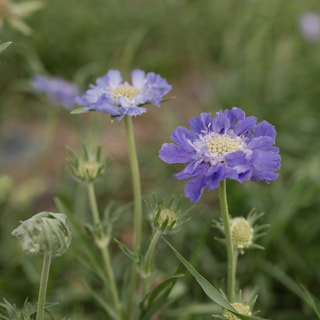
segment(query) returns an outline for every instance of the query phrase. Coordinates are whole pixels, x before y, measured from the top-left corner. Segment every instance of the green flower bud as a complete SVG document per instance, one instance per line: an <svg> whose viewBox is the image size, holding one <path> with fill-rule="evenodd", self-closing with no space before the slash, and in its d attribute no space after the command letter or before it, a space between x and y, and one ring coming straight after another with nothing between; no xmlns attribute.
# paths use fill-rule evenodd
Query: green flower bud
<svg viewBox="0 0 320 320"><path fill-rule="evenodd" d="M231 306L239 313L243 315L251 316L252 314L249 306L242 303L236 302L234 303L232 303ZM240 318L236 316L228 310L224 309L223 314L223 318L227 320L240 320Z"/></svg>
<svg viewBox="0 0 320 320"><path fill-rule="evenodd" d="M232 240L234 245L237 249L241 250L245 248L249 248L252 244L253 242L254 230L249 222L249 221L242 217L239 217L231 219L231 227L230 225Z"/></svg>
<svg viewBox="0 0 320 320"><path fill-rule="evenodd" d="M190 209L183 213L182 213L180 208L181 198L176 204L175 208L171 208L173 203L174 195L170 200L166 206L164 201L160 204L157 203L155 197L153 199L153 203L151 206L150 220L153 227L158 230L163 234L173 232L178 230L182 225L191 219L186 217Z"/></svg>
<svg viewBox="0 0 320 320"><path fill-rule="evenodd" d="M71 155L71 159L68 159L67 161L74 177L79 180L83 182L93 182L104 174L109 165L109 160L101 161L100 158L100 152L101 150L99 146L93 160L90 156L85 146L83 146L83 157L78 157L69 149L69 154Z"/></svg>
<svg viewBox="0 0 320 320"><path fill-rule="evenodd" d="M21 222L21 225L15 229L12 233L13 236L17 237L21 244L24 251L31 254L41 254L48 253L54 256L59 256L63 255L70 245L71 239L71 233L67 218L63 213L40 212L29 219Z"/></svg>

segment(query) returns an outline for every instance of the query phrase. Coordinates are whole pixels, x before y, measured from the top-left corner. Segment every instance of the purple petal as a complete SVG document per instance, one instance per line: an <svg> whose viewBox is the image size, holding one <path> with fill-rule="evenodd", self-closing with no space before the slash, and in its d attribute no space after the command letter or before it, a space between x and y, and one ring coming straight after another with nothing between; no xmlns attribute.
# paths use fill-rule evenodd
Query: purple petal
<svg viewBox="0 0 320 320"><path fill-rule="evenodd" d="M235 107L234 107L230 110L226 109L223 113L230 121L231 129L234 126L235 120L239 121L244 119L245 117L245 112L239 108Z"/></svg>
<svg viewBox="0 0 320 320"><path fill-rule="evenodd" d="M132 81L132 85L136 88L140 90L142 90L144 86L145 82L145 72L139 69L135 69L137 70L132 71L131 75Z"/></svg>
<svg viewBox="0 0 320 320"><path fill-rule="evenodd" d="M251 137L268 136L274 140L276 136L276 132L275 127L266 121L263 121L256 125L253 131L253 133Z"/></svg>
<svg viewBox="0 0 320 320"><path fill-rule="evenodd" d="M239 135L239 136L243 134L248 135L254 127L257 121L257 118L253 116L250 116L246 118L237 122L234 130L235 134Z"/></svg>
<svg viewBox="0 0 320 320"><path fill-rule="evenodd" d="M205 177L203 174L192 178L186 183L185 188L185 196L195 203L198 202L202 194L205 187Z"/></svg>
<svg viewBox="0 0 320 320"><path fill-rule="evenodd" d="M212 122L213 126L212 131L221 134L225 133L229 128L230 130L230 122L229 118L220 111L221 112L217 112L217 116L214 118Z"/></svg>
<svg viewBox="0 0 320 320"><path fill-rule="evenodd" d="M96 80L98 86L105 89L106 90L112 90L118 87L122 82L122 78L120 72L117 70L112 70L111 68L105 76L98 78L97 81Z"/></svg>
<svg viewBox="0 0 320 320"><path fill-rule="evenodd" d="M192 132L184 127L181 126L174 130L170 138L176 143L182 146L183 146L184 149L190 152L194 152L195 149L194 148L192 145L192 141L194 140L194 136Z"/></svg>
<svg viewBox="0 0 320 320"><path fill-rule="evenodd" d="M171 143L164 143L161 148L159 152L159 155L160 159L168 163L185 163L191 161L192 161L193 155L193 154L187 151L181 146L176 146L175 144Z"/></svg>
<svg viewBox="0 0 320 320"><path fill-rule="evenodd" d="M192 131L198 134L202 134L208 132L212 126L212 122L211 113L202 113L201 112L200 117L194 117L188 121L189 124Z"/></svg>
<svg viewBox="0 0 320 320"><path fill-rule="evenodd" d="M271 138L267 136L259 136L259 137L251 139L250 140L247 145L247 148L251 150L260 149L258 150L270 151L272 148L274 151L278 149L273 149L272 145L274 144L274 140Z"/></svg>

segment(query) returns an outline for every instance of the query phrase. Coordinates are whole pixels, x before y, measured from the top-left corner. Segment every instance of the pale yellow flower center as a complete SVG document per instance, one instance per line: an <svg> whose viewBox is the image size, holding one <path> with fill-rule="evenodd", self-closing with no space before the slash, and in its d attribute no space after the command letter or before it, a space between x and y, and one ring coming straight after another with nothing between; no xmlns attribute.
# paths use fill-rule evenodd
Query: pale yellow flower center
<svg viewBox="0 0 320 320"><path fill-rule="evenodd" d="M252 314L250 310L250 307L241 303L236 302L231 304L231 306L239 313L243 315L251 316ZM223 313L224 319L229 320L240 320L240 318L236 316L229 311L225 309Z"/></svg>
<svg viewBox="0 0 320 320"><path fill-rule="evenodd" d="M252 227L248 221L245 218L239 217L231 220L231 234L234 246L239 249L249 248L251 244L252 246L254 231Z"/></svg>
<svg viewBox="0 0 320 320"><path fill-rule="evenodd" d="M82 179L86 179L88 174L89 178L94 178L97 176L99 168L100 168L100 164L95 162L84 162L79 164L79 168L78 170L80 175Z"/></svg>
<svg viewBox="0 0 320 320"><path fill-rule="evenodd" d="M160 226L168 219L167 227L168 226L169 226L176 220L176 216L174 212L172 210L168 209L162 209L160 213L158 222Z"/></svg>
<svg viewBox="0 0 320 320"><path fill-rule="evenodd" d="M112 94L115 101L117 97L124 97L130 100L132 100L136 94L140 92L138 89L133 86L129 85L120 85L120 86L114 89L110 92L111 96Z"/></svg>
<svg viewBox="0 0 320 320"><path fill-rule="evenodd" d="M244 149L244 145L240 138L239 139L231 137L227 135L217 135L212 137L206 141L206 145L209 149L209 153L215 157L218 156L233 152L240 151Z"/></svg>

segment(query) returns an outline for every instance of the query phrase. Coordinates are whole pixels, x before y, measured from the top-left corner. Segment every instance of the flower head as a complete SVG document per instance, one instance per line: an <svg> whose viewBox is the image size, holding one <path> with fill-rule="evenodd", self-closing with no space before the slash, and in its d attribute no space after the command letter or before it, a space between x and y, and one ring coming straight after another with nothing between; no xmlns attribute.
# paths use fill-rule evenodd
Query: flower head
<svg viewBox="0 0 320 320"><path fill-rule="evenodd" d="M83 95L75 100L80 106L89 106L83 109L86 111L95 110L103 113L107 113L114 117L117 117L119 122L125 115L132 116L140 115L146 112L146 108L142 107L142 105L152 103L159 107L163 96L171 90L171 87L164 78L152 72L146 74L143 70L136 69L131 74L132 83L124 82L119 71L115 70L109 70L105 76L98 78L95 85L90 85L90 89Z"/></svg>
<svg viewBox="0 0 320 320"><path fill-rule="evenodd" d="M89 154L85 145L83 145L83 156L81 157L76 156L70 149L68 150L71 157L71 159L68 159L67 162L69 166L74 177L79 181L89 183L94 181L101 177L104 174L110 163L109 159L101 160L101 147L99 146L96 151L95 155Z"/></svg>
<svg viewBox="0 0 320 320"><path fill-rule="evenodd" d="M173 195L168 202L169 203L165 203L165 199L163 199L162 203L158 204L154 195L153 197L153 201L150 207L150 213L149 218L154 229L159 230L163 234L171 233L177 231L183 224L187 223L191 218L187 216L191 208L187 210L182 211L180 208L181 202L181 197L173 207L174 197Z"/></svg>
<svg viewBox="0 0 320 320"><path fill-rule="evenodd" d="M237 312L243 315L251 316L252 314L251 310L250 312L250 307L247 305L239 302L235 302L230 305L237 311ZM223 318L227 320L239 320L240 318L236 316L228 310L224 309L223 314Z"/></svg>
<svg viewBox="0 0 320 320"><path fill-rule="evenodd" d="M67 218L63 213L40 212L29 219L20 223L22 224L12 232L12 236L16 236L21 243L23 250L28 253L35 254L40 254L48 253L54 256L60 256L65 253L69 246L71 241L71 232Z"/></svg>
<svg viewBox="0 0 320 320"><path fill-rule="evenodd" d="M274 145L276 134L275 127L265 120L257 124L257 118L252 116L246 117L244 111L235 107L230 110L220 111L213 120L210 113L202 113L199 117L195 117L189 120L190 130L180 126L172 133L171 138L175 143L166 143L162 145L159 155L162 160L168 163L189 163L182 171L174 176L179 179L191 178L185 185L185 196L195 203L199 200L205 188L212 190L219 186L219 182L227 178L242 182L246 180L270 182L279 176L274 171L280 169L280 160L279 149Z"/></svg>
<svg viewBox="0 0 320 320"><path fill-rule="evenodd" d="M305 39L310 42L315 42L319 40L320 36L320 18L318 14L311 12L307 12L303 14L302 14L299 19L299 25L300 31L304 39Z"/></svg>
<svg viewBox="0 0 320 320"><path fill-rule="evenodd" d="M71 109L75 106L74 100L77 95L79 95L80 91L78 87L74 84L63 79L59 77L53 77L41 76L39 75L32 78L32 85L35 91L39 93L44 93L54 102L62 105L67 109Z"/></svg>

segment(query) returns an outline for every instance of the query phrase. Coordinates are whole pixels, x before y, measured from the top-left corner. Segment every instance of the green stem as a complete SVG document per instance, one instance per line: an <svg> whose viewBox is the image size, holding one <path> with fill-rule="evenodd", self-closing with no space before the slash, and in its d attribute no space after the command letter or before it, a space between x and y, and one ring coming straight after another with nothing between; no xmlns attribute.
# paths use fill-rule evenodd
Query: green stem
<svg viewBox="0 0 320 320"><path fill-rule="evenodd" d="M146 254L145 263L145 270L144 268L145 275L148 275L150 273L151 269L153 255L155 247L160 237L161 233L159 230L156 230L150 243Z"/></svg>
<svg viewBox="0 0 320 320"><path fill-rule="evenodd" d="M137 156L135 144L131 117L125 115L125 121L126 133L128 148L131 169L132 177L133 190L134 200L134 228L135 232L134 243L134 249L137 254L139 253L141 240L142 230L142 214L141 193L140 176ZM134 262L132 266L131 272L128 295L126 319L129 319L131 315L132 305L134 292L136 284L137 274L137 268Z"/></svg>
<svg viewBox="0 0 320 320"><path fill-rule="evenodd" d="M228 268L228 296L229 302L234 302L235 284L236 262L237 261L231 235L230 223L230 219L228 209L226 190L226 180L224 180L219 182L219 186L220 204L223 221L224 225L227 248Z"/></svg>
<svg viewBox="0 0 320 320"><path fill-rule="evenodd" d="M158 230L157 229L153 236L150 243L145 257L144 274L143 293L143 297L146 293L147 281L150 275L152 267L152 261L154 253L155 248L158 241L161 235L161 232Z"/></svg>
<svg viewBox="0 0 320 320"><path fill-rule="evenodd" d="M111 262L110 255L108 247L102 247L98 246L99 250L100 250L105 268L109 282L111 294L113 301L114 306L119 319L122 319L122 312L117 287ZM92 216L95 226L100 227L101 231L103 233L103 229L98 209L95 193L94 184L92 183L88 183L88 189L89 199L91 210ZM103 238L104 234L102 234Z"/></svg>
<svg viewBox="0 0 320 320"><path fill-rule="evenodd" d="M44 309L46 297L47 286L50 268L51 260L51 255L50 253L46 253L45 252L43 261L41 277L39 291L37 309L37 313L36 320L43 320L44 316Z"/></svg>
<svg viewBox="0 0 320 320"><path fill-rule="evenodd" d="M130 163L131 167L133 188L134 202L135 207L134 208L134 224L135 232L134 247L136 251L140 248L141 237L142 231L142 214L141 195L140 176L137 156L135 144L132 124L131 117L126 115L125 118L126 135L127 139L129 155Z"/></svg>

